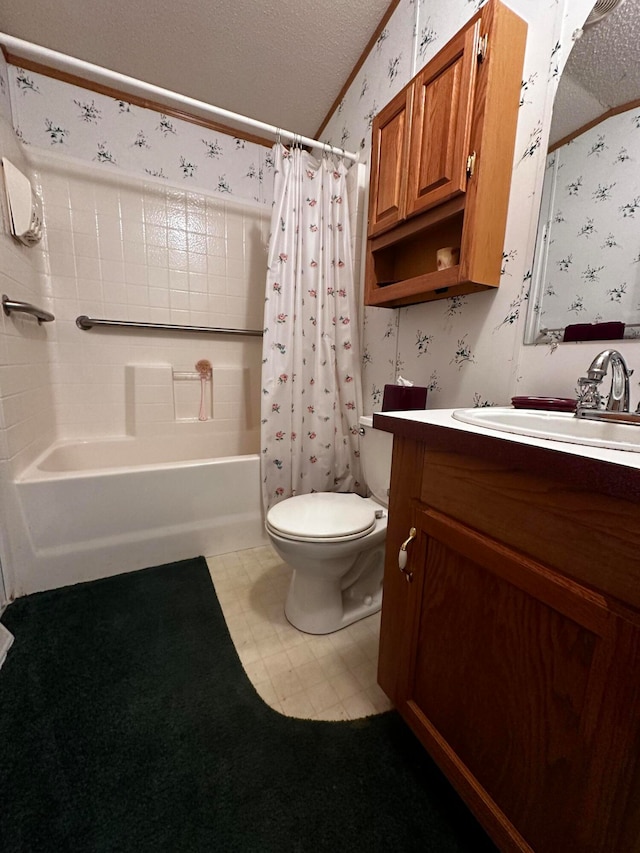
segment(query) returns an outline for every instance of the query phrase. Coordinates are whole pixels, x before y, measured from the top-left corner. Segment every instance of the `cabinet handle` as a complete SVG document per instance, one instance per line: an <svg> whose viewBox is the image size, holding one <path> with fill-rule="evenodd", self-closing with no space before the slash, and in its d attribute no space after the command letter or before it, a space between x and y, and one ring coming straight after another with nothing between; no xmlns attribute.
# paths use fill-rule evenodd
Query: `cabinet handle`
<svg viewBox="0 0 640 853"><path fill-rule="evenodd" d="M400 548L398 556L398 563L400 571L405 575L407 582L412 582L414 574L406 569L408 556L407 551L408 544L417 536L417 531L415 527L411 527L410 529L408 538L403 542Z"/></svg>

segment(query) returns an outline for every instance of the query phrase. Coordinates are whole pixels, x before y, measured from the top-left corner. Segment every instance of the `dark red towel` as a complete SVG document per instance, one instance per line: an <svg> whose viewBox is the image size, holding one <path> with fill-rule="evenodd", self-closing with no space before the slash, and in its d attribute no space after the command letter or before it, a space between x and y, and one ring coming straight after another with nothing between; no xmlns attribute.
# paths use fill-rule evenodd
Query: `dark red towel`
<svg viewBox="0 0 640 853"><path fill-rule="evenodd" d="M586 323L582 324L573 324L566 327L563 338L563 342L597 340L619 340L624 337L625 325L623 322L612 321L608 322L590 324Z"/></svg>

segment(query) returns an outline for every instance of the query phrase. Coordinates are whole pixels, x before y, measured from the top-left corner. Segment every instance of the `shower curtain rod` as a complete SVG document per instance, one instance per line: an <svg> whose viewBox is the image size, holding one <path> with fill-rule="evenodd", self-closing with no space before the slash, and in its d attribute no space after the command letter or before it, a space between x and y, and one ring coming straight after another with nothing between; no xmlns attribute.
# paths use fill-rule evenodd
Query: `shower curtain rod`
<svg viewBox="0 0 640 853"><path fill-rule="evenodd" d="M219 119L234 122L250 129L257 130L301 144L325 150L351 161L358 160L358 154L326 144L314 139L209 104L172 91L67 55L4 33L0 33L0 45L4 46L8 51L24 58L50 65L58 70L65 71L94 79L94 82L108 82L116 88L121 88L167 100L211 115Z"/></svg>

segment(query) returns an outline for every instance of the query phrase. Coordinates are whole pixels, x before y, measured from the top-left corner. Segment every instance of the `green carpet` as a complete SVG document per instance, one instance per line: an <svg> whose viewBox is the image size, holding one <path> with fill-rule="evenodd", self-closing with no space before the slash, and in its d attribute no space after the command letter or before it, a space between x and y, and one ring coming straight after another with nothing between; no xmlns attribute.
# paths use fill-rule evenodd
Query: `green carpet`
<svg viewBox="0 0 640 853"><path fill-rule="evenodd" d="M284 718L263 703L245 675L230 638L203 558L199 558L26 597L8 608L2 621L17 638L0 673L0 847L1 853L94 852L141 853L253 853L368 851L491 851L495 849L394 711L355 722L315 722Z"/></svg>

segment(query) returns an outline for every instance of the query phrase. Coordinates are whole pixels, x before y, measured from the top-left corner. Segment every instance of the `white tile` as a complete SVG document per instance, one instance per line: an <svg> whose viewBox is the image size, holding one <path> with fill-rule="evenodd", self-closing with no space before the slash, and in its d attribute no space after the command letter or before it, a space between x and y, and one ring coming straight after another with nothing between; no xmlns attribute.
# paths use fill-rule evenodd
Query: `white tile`
<svg viewBox="0 0 640 853"><path fill-rule="evenodd" d="M368 697L364 693L359 693L342 700L342 704L348 714L350 719L356 719L368 716L377 713L374 705Z"/></svg>
<svg viewBox="0 0 640 853"><path fill-rule="evenodd" d="M205 233L195 233L191 231L187 231L187 246L190 254L200 255L204 259L207 254L207 238Z"/></svg>
<svg viewBox="0 0 640 853"><path fill-rule="evenodd" d="M342 659L351 670L357 669L356 668L367 661L367 658L363 651L357 646L352 644L352 645L340 651L339 654Z"/></svg>
<svg viewBox="0 0 640 853"><path fill-rule="evenodd" d="M261 660L261 654L259 649L254 645L248 647L243 649L238 648L236 643L236 650L242 663L245 667L256 661Z"/></svg>
<svg viewBox="0 0 640 853"><path fill-rule="evenodd" d="M342 659L334 653L330 653L322 657L318 658L318 662L322 669L328 679L331 679L335 676L345 673L349 673L351 679L353 677L350 671Z"/></svg>
<svg viewBox="0 0 640 853"><path fill-rule="evenodd" d="M282 626L277 632L279 638L282 646L287 652L301 645L306 645L305 637L301 632L294 628L287 622L286 625Z"/></svg>
<svg viewBox="0 0 640 853"><path fill-rule="evenodd" d="M282 713L282 707L273 686L270 681L264 681L257 685L254 685L256 690L263 700L272 708Z"/></svg>
<svg viewBox="0 0 640 853"><path fill-rule="evenodd" d="M250 626L253 639L258 643L271 637L275 637L277 632L274 624L265 620L260 620L259 622L255 622Z"/></svg>
<svg viewBox="0 0 640 853"><path fill-rule="evenodd" d="M274 636L265 638L259 642L259 650L262 657L268 657L277 653L285 650L278 636L274 634Z"/></svg>
<svg viewBox="0 0 640 853"><path fill-rule="evenodd" d="M287 650L287 655L292 667L295 668L299 668L311 662L316 662L313 654L306 643L303 642L288 649Z"/></svg>
<svg viewBox="0 0 640 853"><path fill-rule="evenodd" d="M308 689L322 682L326 683L326 676L316 659L306 663L300 664L295 670L298 677L306 689Z"/></svg>
<svg viewBox="0 0 640 853"><path fill-rule="evenodd" d="M253 685L257 687L259 685L265 682L270 682L270 676L263 660L259 659L245 665L245 670Z"/></svg>
<svg viewBox="0 0 640 853"><path fill-rule="evenodd" d="M306 693L313 706L316 713L320 713L325 710L335 705L340 699L333 687L329 682L324 680L306 689Z"/></svg>
<svg viewBox="0 0 640 853"><path fill-rule="evenodd" d="M263 658L263 662L270 678L274 679L281 674L291 672L293 668L291 661L285 651L280 652Z"/></svg>
<svg viewBox="0 0 640 853"><path fill-rule="evenodd" d="M327 637L334 649L340 652L350 648L355 644L350 633L350 625L348 627L340 631L327 635Z"/></svg>
<svg viewBox="0 0 640 853"><path fill-rule="evenodd" d="M345 671L330 678L330 683L341 701L344 699L362 692L362 687L355 678L354 674L349 671Z"/></svg>
<svg viewBox="0 0 640 853"><path fill-rule="evenodd" d="M283 713L287 716L303 719L310 719L314 718L317 712L314 704L305 691L283 699L279 702Z"/></svg>
<svg viewBox="0 0 640 853"><path fill-rule="evenodd" d="M281 702L286 698L296 695L304 690L304 685L295 671L283 671L272 677L271 681L278 700Z"/></svg>
<svg viewBox="0 0 640 853"><path fill-rule="evenodd" d="M355 719L388 710L392 705L376 682L379 616L370 617L333 634L315 636L299 632L286 621L283 610L291 569L281 561L269 546L208 558L208 564L229 629L248 677L266 702L276 711L294 717L318 720L338 720Z"/></svg>
<svg viewBox="0 0 640 853"><path fill-rule="evenodd" d="M322 635L316 637L311 647L314 654L317 659L324 657L325 655L335 653L335 647L332 642L330 635Z"/></svg>
<svg viewBox="0 0 640 853"><path fill-rule="evenodd" d="M373 686L377 683L377 664L369 660L365 663L354 667L352 671L357 681L363 689L366 689Z"/></svg>

